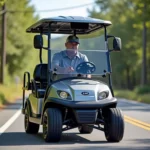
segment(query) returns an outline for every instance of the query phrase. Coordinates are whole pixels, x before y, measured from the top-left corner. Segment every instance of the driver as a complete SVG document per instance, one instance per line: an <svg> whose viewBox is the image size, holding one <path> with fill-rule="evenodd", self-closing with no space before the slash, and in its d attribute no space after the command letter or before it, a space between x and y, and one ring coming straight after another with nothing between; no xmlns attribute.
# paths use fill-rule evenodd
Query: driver
<svg viewBox="0 0 150 150"><path fill-rule="evenodd" d="M67 37L65 45L66 49L66 50L59 52L54 54L52 61L52 69L56 71L60 74L77 74L75 70L76 70L77 65L83 62L88 62L88 60L87 56L83 54L78 51L79 45L80 44L79 39L77 36L71 35Z"/></svg>

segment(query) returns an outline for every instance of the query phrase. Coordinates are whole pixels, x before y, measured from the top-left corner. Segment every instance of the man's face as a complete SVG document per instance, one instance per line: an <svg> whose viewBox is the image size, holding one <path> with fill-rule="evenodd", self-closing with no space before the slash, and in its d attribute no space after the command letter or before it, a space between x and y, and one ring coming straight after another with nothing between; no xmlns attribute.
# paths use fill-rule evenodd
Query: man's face
<svg viewBox="0 0 150 150"><path fill-rule="evenodd" d="M67 42L66 44L65 42L66 49L74 50L78 50L78 48L79 44L75 42Z"/></svg>

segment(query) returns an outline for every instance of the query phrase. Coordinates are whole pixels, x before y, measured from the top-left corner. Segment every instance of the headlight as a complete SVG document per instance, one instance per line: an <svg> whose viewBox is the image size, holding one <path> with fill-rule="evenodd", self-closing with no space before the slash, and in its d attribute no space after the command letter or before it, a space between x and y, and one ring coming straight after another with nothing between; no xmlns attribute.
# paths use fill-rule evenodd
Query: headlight
<svg viewBox="0 0 150 150"><path fill-rule="evenodd" d="M58 90L57 92L60 98L65 99L71 100L71 98L70 94L64 91L62 91Z"/></svg>
<svg viewBox="0 0 150 150"><path fill-rule="evenodd" d="M96 99L100 100L104 99L108 97L109 93L108 91L102 91L104 92L99 92L98 94L98 98Z"/></svg>

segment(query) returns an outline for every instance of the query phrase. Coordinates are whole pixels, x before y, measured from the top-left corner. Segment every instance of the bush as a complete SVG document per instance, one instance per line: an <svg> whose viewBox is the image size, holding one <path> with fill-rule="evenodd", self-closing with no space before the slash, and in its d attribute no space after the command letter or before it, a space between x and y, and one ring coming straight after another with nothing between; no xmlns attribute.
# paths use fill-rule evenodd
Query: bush
<svg viewBox="0 0 150 150"><path fill-rule="evenodd" d="M134 89L134 91L138 94L149 94L150 92L150 85L147 85L143 86L139 86Z"/></svg>
<svg viewBox="0 0 150 150"><path fill-rule="evenodd" d="M22 85L16 85L12 84L10 85L0 85L0 107L7 103L8 102L9 103L14 102L14 101L22 96Z"/></svg>
<svg viewBox="0 0 150 150"><path fill-rule="evenodd" d="M116 90L114 91L115 97L130 99L136 99L137 96L135 92L127 90Z"/></svg>
<svg viewBox="0 0 150 150"><path fill-rule="evenodd" d="M116 90L114 91L115 97L120 98L124 98L130 100L134 100L140 102L142 102L150 104L150 93L146 94L139 94L135 92L135 89L134 91L124 90Z"/></svg>
<svg viewBox="0 0 150 150"><path fill-rule="evenodd" d="M0 93L0 105L3 105L5 102L6 101L5 96L3 93Z"/></svg>

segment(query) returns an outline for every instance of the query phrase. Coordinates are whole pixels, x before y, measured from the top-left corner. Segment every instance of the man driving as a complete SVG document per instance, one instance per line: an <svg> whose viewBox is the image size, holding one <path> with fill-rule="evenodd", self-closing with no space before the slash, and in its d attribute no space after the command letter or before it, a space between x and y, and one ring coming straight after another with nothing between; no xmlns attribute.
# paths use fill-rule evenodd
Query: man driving
<svg viewBox="0 0 150 150"><path fill-rule="evenodd" d="M76 69L77 65L83 62L88 62L88 60L87 56L83 54L78 51L79 45L80 44L79 39L77 36L71 35L67 37L65 45L66 49L66 50L59 52L54 54L52 61L52 67L53 71L54 69L60 74L77 74L76 71Z"/></svg>

